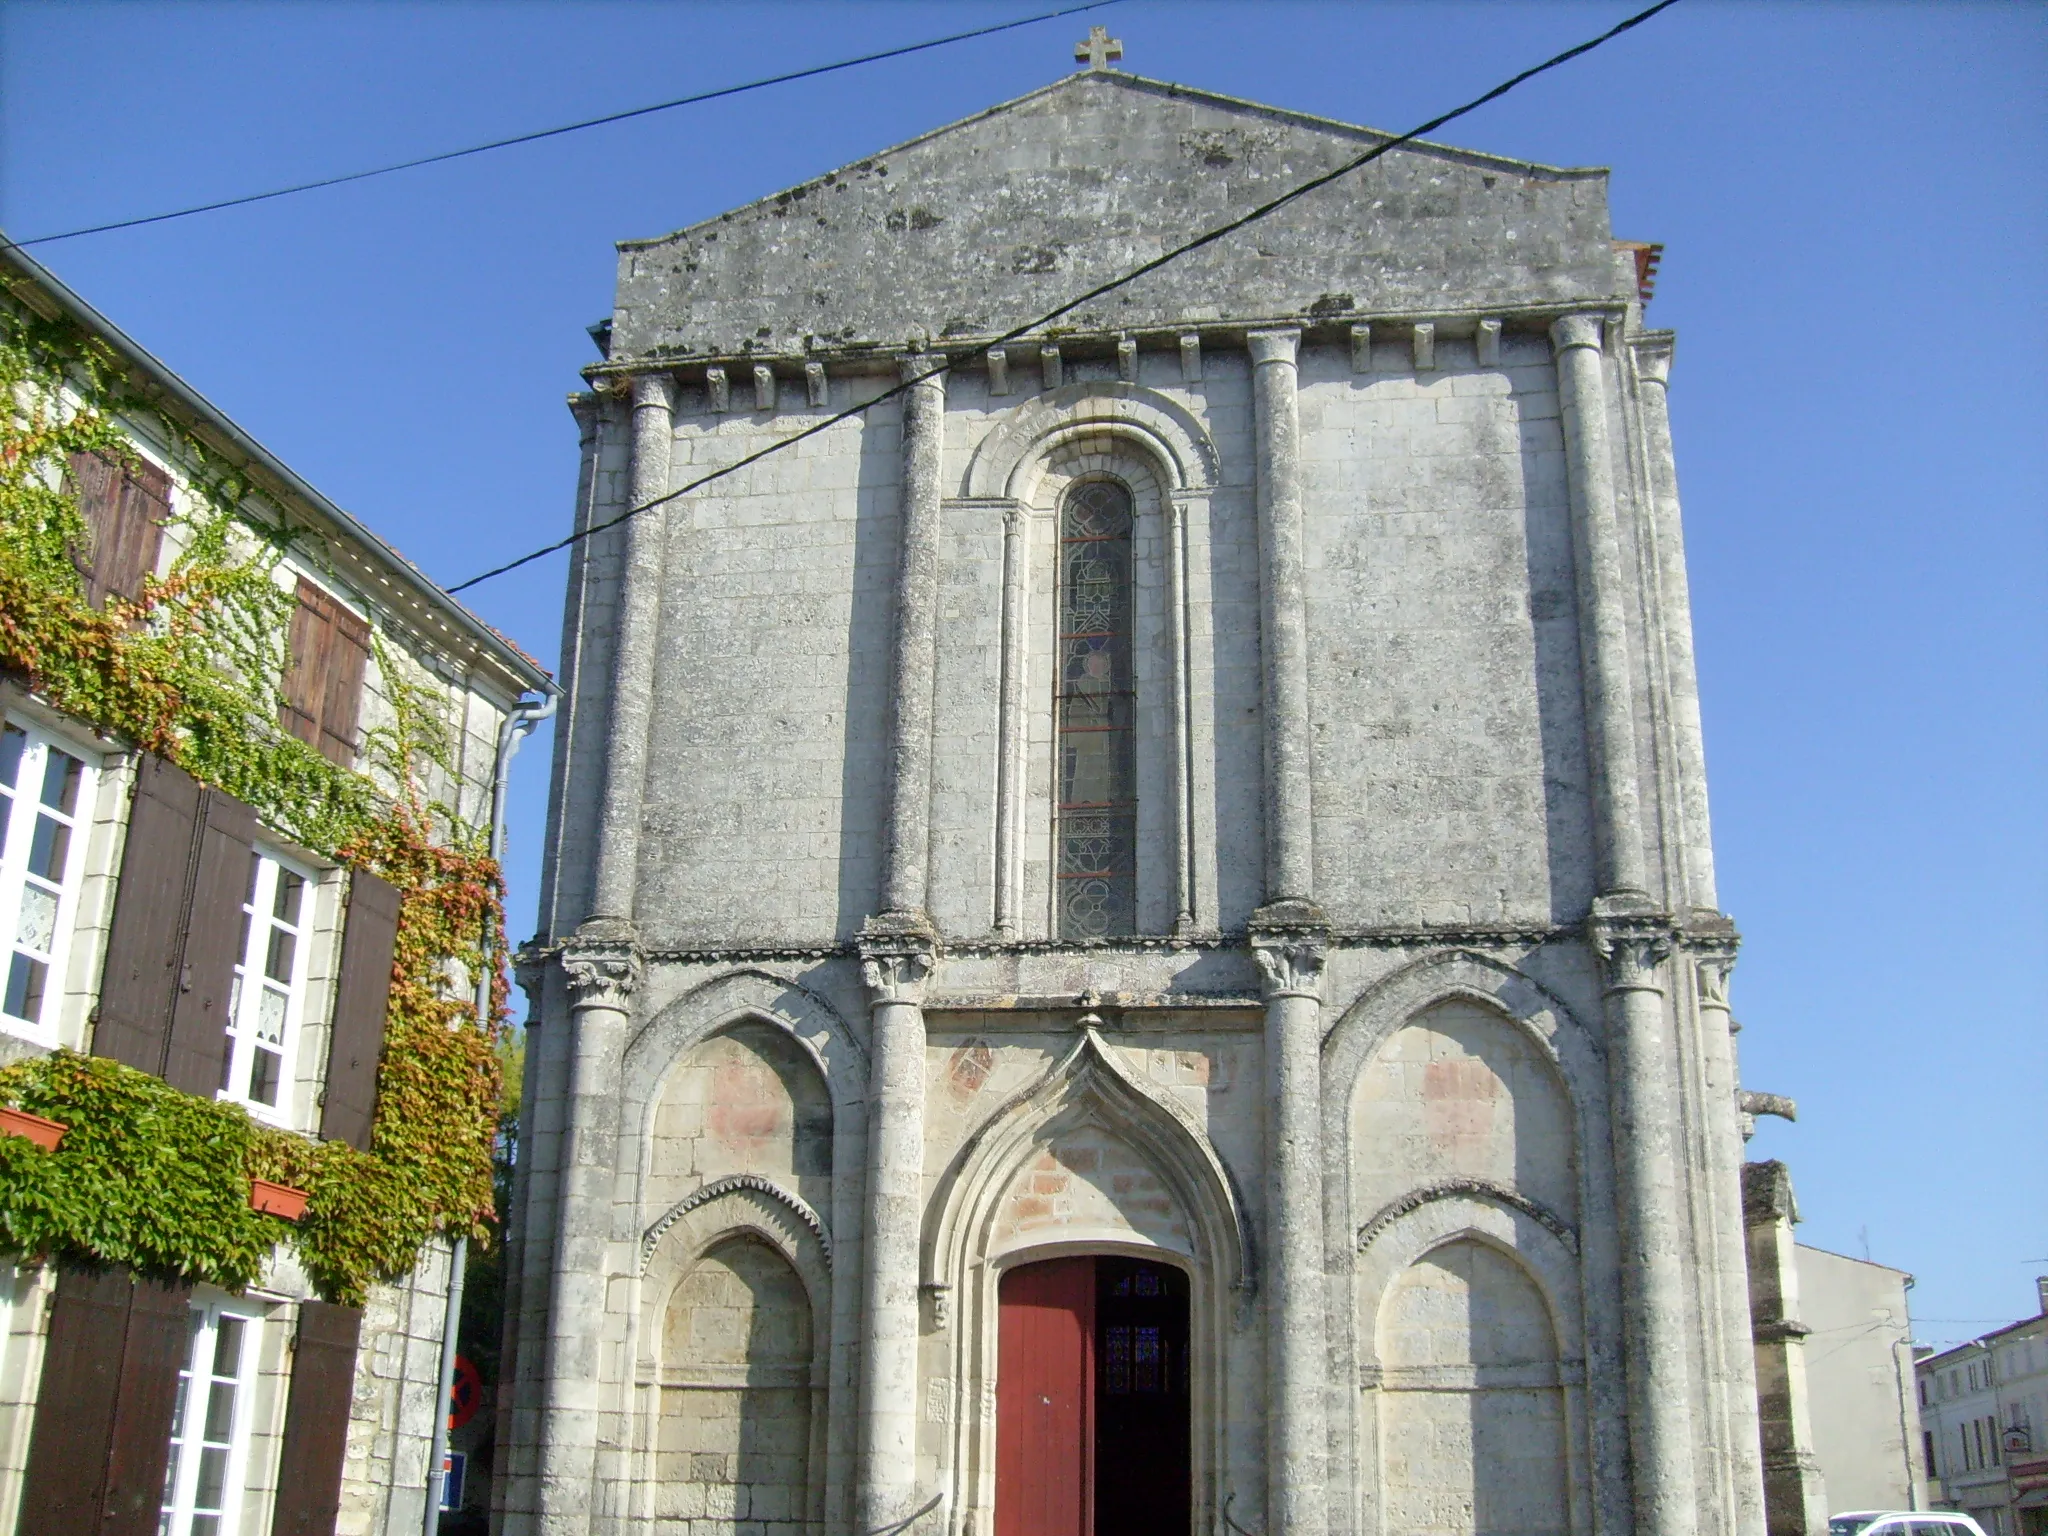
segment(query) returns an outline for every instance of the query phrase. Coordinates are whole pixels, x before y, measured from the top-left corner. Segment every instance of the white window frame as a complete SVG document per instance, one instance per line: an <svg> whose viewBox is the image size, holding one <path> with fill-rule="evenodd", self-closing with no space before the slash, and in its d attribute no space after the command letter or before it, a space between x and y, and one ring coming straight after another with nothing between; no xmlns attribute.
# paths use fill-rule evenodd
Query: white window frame
<svg viewBox="0 0 2048 1536"><path fill-rule="evenodd" d="M159 1529L160 1536L194 1536L195 1515L214 1515L217 1523L202 1536L237 1536L243 1511L264 1315L256 1309L229 1301L209 1303L194 1302L188 1348L181 1366ZM195 1510L204 1453L211 1448L225 1451L219 1510ZM223 1318L240 1321L243 1339L234 1376L213 1375L214 1357ZM214 1387L230 1383L234 1392L226 1441L206 1437L208 1411ZM205 1392L193 1390L204 1374Z"/></svg>
<svg viewBox="0 0 2048 1536"><path fill-rule="evenodd" d="M290 1124L299 1043L305 1015L317 895L321 884L318 872L259 843L252 849L253 890L242 906L245 922L244 939L235 964L219 1098L241 1104L253 1117L282 1126ZM280 1036L270 1053L277 1056L274 1103L261 1103L251 1095L252 1073L259 1051L268 1050L259 1031L263 995L281 992L285 1000ZM270 978L265 967L272 933L281 931L292 936L293 948L289 978ZM301 881L296 922L288 924L275 915L274 904L279 882L289 876Z"/></svg>
<svg viewBox="0 0 2048 1536"><path fill-rule="evenodd" d="M0 834L4 834L4 850L0 850L0 979L0 1029L47 1046L59 1043L63 998L98 789L99 758L17 716L5 716L6 728L20 731L25 739L13 786L0 786ZM30 872L29 862L39 819L46 817L65 827L69 834L62 867L56 880ZM7 1010L17 956L46 966L38 1019L30 1021ZM82 765L70 813L42 804L43 779L52 750ZM31 890L56 896L51 942L46 950L33 949L19 941L23 906Z"/></svg>

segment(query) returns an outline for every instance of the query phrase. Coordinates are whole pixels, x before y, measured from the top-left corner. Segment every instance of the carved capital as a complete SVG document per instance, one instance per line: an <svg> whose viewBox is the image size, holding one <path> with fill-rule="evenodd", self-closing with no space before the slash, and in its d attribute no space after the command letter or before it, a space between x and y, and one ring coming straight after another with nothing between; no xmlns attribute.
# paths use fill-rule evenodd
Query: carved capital
<svg viewBox="0 0 2048 1536"><path fill-rule="evenodd" d="M1683 946L1695 965L1699 1004L1704 1009L1716 1010L1726 1015L1729 1009L1728 987L1740 942L1740 936L1733 922L1723 914L1709 909L1694 909L1684 923Z"/></svg>
<svg viewBox="0 0 2048 1536"><path fill-rule="evenodd" d="M1627 990L1663 991L1657 969L1672 952L1675 938L1667 923L1654 917L1596 917L1589 925L1589 940L1605 964L1607 986L1610 991Z"/></svg>
<svg viewBox="0 0 2048 1536"><path fill-rule="evenodd" d="M631 381L631 397L634 410L659 409L665 413L672 412L674 393L674 379L668 372L636 374Z"/></svg>
<svg viewBox="0 0 2048 1536"><path fill-rule="evenodd" d="M1297 360L1301 331L1291 328L1254 331L1248 334L1247 342L1254 367L1270 363L1282 363L1292 366Z"/></svg>
<svg viewBox="0 0 2048 1536"><path fill-rule="evenodd" d="M921 1006L937 961L936 939L920 921L899 919L887 914L870 919L858 942L864 984L868 989L871 1008L895 1002Z"/></svg>
<svg viewBox="0 0 2048 1536"><path fill-rule="evenodd" d="M528 1026L538 1021L541 1015L544 982L549 950L537 939L531 939L514 953L512 968L515 981L528 996Z"/></svg>
<svg viewBox="0 0 2048 1536"><path fill-rule="evenodd" d="M1648 333L1636 339L1634 349L1637 376L1640 380L1667 389L1674 350L1675 339L1669 331Z"/></svg>
<svg viewBox="0 0 2048 1536"><path fill-rule="evenodd" d="M948 360L943 354L914 351L897 357L899 380L905 384L943 390Z"/></svg>
<svg viewBox="0 0 2048 1536"><path fill-rule="evenodd" d="M1262 976L1264 994L1267 998L1297 996L1320 1000L1322 978L1328 951L1327 934L1316 929L1281 929L1251 934L1252 950Z"/></svg>
<svg viewBox="0 0 2048 1536"><path fill-rule="evenodd" d="M1599 351L1603 348L1604 330L1603 316L1582 313L1561 316L1551 325L1550 334L1554 351L1560 354L1574 347L1581 347Z"/></svg>
<svg viewBox="0 0 2048 1536"><path fill-rule="evenodd" d="M602 1007L625 1011L644 974L644 955L629 925L597 921L581 930L563 945L559 953L572 1009Z"/></svg>

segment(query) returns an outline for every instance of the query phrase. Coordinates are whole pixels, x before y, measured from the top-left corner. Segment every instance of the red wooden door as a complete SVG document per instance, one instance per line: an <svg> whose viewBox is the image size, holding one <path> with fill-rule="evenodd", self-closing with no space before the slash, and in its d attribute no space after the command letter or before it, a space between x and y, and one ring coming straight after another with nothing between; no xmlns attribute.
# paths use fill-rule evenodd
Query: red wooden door
<svg viewBox="0 0 2048 1536"><path fill-rule="evenodd" d="M1093 1536L1095 1260L1082 1257L1047 1261L1012 1269L1001 1280L997 1404L998 1449L995 1536Z"/></svg>

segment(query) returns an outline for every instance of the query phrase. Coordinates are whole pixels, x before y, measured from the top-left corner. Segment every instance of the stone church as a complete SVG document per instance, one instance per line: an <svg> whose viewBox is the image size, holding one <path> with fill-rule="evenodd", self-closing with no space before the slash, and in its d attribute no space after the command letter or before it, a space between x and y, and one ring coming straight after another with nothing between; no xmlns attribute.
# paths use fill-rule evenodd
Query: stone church
<svg viewBox="0 0 2048 1536"><path fill-rule="evenodd" d="M1388 138L1385 134L1115 71L1100 35L1080 71L1041 90L694 227L621 245L616 303L574 410L583 438L574 553L540 934L522 972L535 1001L513 1236L496 1494L502 1531L560 1536L1757 1536L1764 1530L1728 984L1736 934L1717 909L1666 384L1674 338L1642 322L1652 250L1612 239L1604 175L1417 142L1019 340L1003 333ZM686 495L669 493L869 401L871 407Z"/></svg>

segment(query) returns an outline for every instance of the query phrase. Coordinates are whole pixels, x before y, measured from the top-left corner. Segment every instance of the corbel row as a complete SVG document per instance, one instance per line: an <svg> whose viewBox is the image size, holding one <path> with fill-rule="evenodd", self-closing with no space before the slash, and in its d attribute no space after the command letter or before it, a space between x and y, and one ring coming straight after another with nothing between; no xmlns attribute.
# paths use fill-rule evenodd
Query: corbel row
<svg viewBox="0 0 2048 1536"><path fill-rule="evenodd" d="M1121 332L979 346L969 341L911 339L907 350L951 354L956 366L977 362L985 367L991 396L1056 390L1066 382L1066 370L1076 359L1114 357L1118 379L1137 383L1141 351L1165 351L1177 357L1183 385L1203 381L1205 345L1238 348L1255 325L1243 323L1136 333ZM1307 339L1348 345L1354 374L1378 372L1374 349L1405 346L1406 362L1417 374L1440 370L1439 340L1470 338L1479 367L1499 367L1504 333L1511 327L1542 335L1555 315L1549 309L1505 314L1348 322L1315 317L1274 322L1299 328ZM828 357L800 360L721 360L701 366L709 413L726 414L736 409L734 390L751 385L751 410L770 413L781 406L793 367L801 367L804 396L810 409L824 409L829 403ZM835 360L840 367L869 372L896 352L864 345ZM637 371L623 360L602 373ZM1618 341L1620 326L1606 326L1609 342ZM1591 313L1584 305L1557 312ZM695 374L686 363L680 371Z"/></svg>

